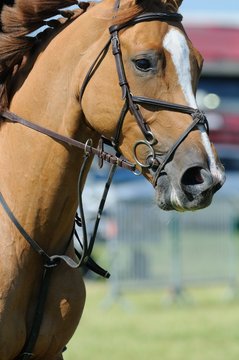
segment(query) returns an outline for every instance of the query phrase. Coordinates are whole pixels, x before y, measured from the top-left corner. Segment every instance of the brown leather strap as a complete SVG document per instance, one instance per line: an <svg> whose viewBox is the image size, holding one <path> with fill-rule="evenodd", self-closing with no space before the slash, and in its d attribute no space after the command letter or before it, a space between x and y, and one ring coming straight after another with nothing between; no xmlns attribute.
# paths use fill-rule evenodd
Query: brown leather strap
<svg viewBox="0 0 239 360"><path fill-rule="evenodd" d="M183 18L182 14L169 12L167 13L155 13L150 12L146 13L143 13L124 23L114 25L110 26L109 30L111 35L114 31L119 31L127 27L133 26L141 22L153 21L170 22L181 22Z"/></svg>
<svg viewBox="0 0 239 360"><path fill-rule="evenodd" d="M112 164L115 164L120 167L127 169L131 171L135 171L136 166L128 161L124 158L118 157L114 155L101 150L90 145L65 136L48 129L24 119L17 115L7 110L0 113L0 120L6 120L14 123L18 123L33 130L37 131L41 133L54 139L67 144L83 150L89 154L96 155L103 160L108 162Z"/></svg>

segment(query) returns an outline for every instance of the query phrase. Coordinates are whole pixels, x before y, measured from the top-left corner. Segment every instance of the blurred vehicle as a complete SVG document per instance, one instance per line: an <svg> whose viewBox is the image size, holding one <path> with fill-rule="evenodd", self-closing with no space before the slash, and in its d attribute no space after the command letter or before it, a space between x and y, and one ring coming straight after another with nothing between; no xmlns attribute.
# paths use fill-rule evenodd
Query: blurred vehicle
<svg viewBox="0 0 239 360"><path fill-rule="evenodd" d="M231 78L232 77L205 75L200 79L199 88L197 95L197 101L199 106L206 114L209 123L210 133L210 138L214 143L221 144L239 144L239 77Z"/></svg>
<svg viewBox="0 0 239 360"><path fill-rule="evenodd" d="M220 21L216 23L214 18L214 22L210 25L206 24L191 24L187 26L187 32L194 44L199 50L204 58L204 63L202 75L199 81L199 85L197 95L198 106L206 113L209 122L210 130L210 138L214 143L233 144L239 144L239 49L238 45L239 41L239 21L238 26L228 23L223 25Z"/></svg>

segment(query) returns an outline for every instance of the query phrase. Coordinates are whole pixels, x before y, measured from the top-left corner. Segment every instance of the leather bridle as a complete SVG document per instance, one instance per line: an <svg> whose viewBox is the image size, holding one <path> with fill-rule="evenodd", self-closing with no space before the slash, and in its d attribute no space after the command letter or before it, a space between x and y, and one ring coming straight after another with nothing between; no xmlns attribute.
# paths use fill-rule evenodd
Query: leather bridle
<svg viewBox="0 0 239 360"><path fill-rule="evenodd" d="M76 268L86 263L95 271L104 276L109 278L109 273L98 266L90 257L93 247L99 223L110 184L116 167L119 166L135 171L136 166L153 170L154 174L153 185L157 186L157 181L162 171L171 158L178 147L195 127L200 124L204 125L208 132L208 127L207 120L204 114L200 111L191 107L155 99L132 95L126 76L120 46L119 32L124 29L142 22L154 21L175 22L182 22L182 16L177 13L145 13L137 16L131 20L122 24L114 25L109 28L110 38L95 60L87 73L82 85L79 97L81 101L87 86L98 67L103 60L111 44L114 57L120 86L122 90L122 97L124 101L117 125L114 137L110 139L102 137L100 142L102 145L97 148L93 148L90 138L85 144L75 140L64 136L26 120L15 114L7 110L0 112L0 120L18 123L48 136L56 140L84 150L85 159L80 173L79 182L79 201L81 212L81 219L83 230L83 247L78 264L72 259L65 255L57 255L49 256L26 232L22 227L12 212L0 191L0 203L13 223L21 234L36 252L43 258L44 272L42 279L39 299L31 332L23 351L19 359L26 360L30 358L38 335L42 318L50 277L51 271L61 261L63 261L72 268ZM84 214L82 205L81 190L81 183L87 160L90 155L97 155L101 161L108 161L111 165L111 170L99 208L93 234L88 245L87 241L86 228L84 222ZM149 106L159 110L165 110L178 112L191 115L193 121L172 146L160 161L157 156L158 155L154 147L158 142L146 121L143 117L139 106ZM136 164L130 162L118 155L121 132L126 115L129 110L134 117L145 139L136 142L133 147L133 152ZM142 145L148 146L149 154L144 164L139 160L136 153L137 147ZM117 153L113 155L104 151L103 146L104 143L113 146Z"/></svg>
<svg viewBox="0 0 239 360"><path fill-rule="evenodd" d="M142 22L154 21L173 22L182 22L182 15L178 13L145 13L139 15L127 22L118 25L114 25L109 28L110 35L110 39L106 44L90 68L84 80L80 93L80 101L81 101L87 85L107 52L111 42L112 50L115 60L119 83L122 90L122 98L124 102L117 124L115 134L110 140L113 147L118 151L121 133L125 117L129 110L133 115L145 139L137 141L133 147L133 153L136 164L141 168L153 169L154 176L153 185L157 186L157 181L162 171L171 158L178 147L195 127L200 124L205 126L208 133L208 123L204 113L201 111L188 106L140 96L134 96L131 91L125 72L120 44L119 32L123 29L130 27ZM158 141L153 134L147 122L142 115L139 106L151 106L157 110L165 110L183 113L192 116L192 122L176 141L165 155L160 157L160 162L157 157L157 153L154 148ZM144 164L139 160L136 153L137 147L144 144L149 150L149 154Z"/></svg>

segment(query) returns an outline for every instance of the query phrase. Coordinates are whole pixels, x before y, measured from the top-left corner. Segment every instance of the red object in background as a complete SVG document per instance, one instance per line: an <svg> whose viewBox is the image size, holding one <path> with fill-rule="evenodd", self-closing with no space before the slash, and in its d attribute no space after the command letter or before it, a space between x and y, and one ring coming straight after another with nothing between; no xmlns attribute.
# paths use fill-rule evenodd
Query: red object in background
<svg viewBox="0 0 239 360"><path fill-rule="evenodd" d="M221 129L210 129L210 138L212 142L221 144L225 143L226 144L230 144L239 145L239 114L235 115L222 114L224 119L224 124Z"/></svg>
<svg viewBox="0 0 239 360"><path fill-rule="evenodd" d="M212 84L215 83L215 92L219 94L222 87L228 90L229 82L234 84L230 90L230 95L221 98L222 103L233 99L234 103L238 104L232 108L223 105L219 108L212 111L208 111L208 117L210 128L210 138L214 143L229 144L239 144L239 93L238 89L239 85L235 86L235 82L239 83L239 28L235 28L215 26L204 26L196 26L186 27L187 34L196 48L200 51L204 58L204 71L202 77L207 78ZM209 120L218 120L212 122Z"/></svg>
<svg viewBox="0 0 239 360"><path fill-rule="evenodd" d="M209 62L216 61L239 61L239 29L235 28L203 27L187 27L187 33L189 37L197 48L203 55L204 59Z"/></svg>

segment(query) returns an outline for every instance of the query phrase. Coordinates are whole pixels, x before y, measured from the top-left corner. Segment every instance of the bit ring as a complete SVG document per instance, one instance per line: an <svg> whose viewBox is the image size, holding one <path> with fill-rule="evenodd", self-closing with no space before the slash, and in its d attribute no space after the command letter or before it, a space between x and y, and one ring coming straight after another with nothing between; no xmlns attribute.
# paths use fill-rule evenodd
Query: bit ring
<svg viewBox="0 0 239 360"><path fill-rule="evenodd" d="M141 162L138 158L136 152L138 146L143 145L148 147L150 151L148 157L151 156L154 158L155 158L155 150L153 148L152 144L146 140L140 140L136 142L133 147L133 155L136 162L141 168L150 168L151 166L151 164Z"/></svg>

